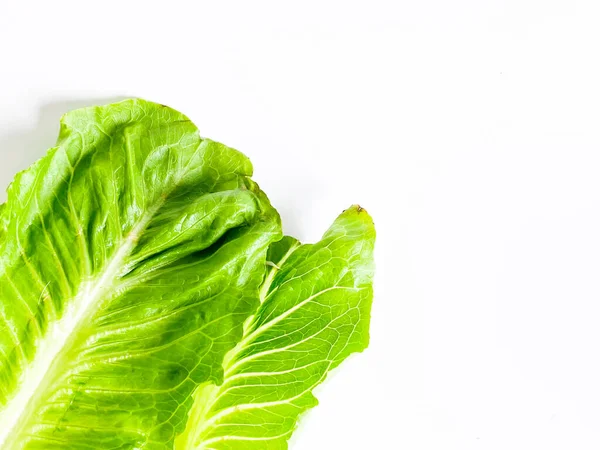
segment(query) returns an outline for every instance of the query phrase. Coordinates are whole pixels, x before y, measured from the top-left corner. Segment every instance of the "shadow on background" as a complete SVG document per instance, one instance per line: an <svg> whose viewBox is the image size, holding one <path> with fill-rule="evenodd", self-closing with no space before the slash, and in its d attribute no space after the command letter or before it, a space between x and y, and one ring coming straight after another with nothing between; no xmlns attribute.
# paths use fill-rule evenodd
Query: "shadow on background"
<svg viewBox="0 0 600 450"><path fill-rule="evenodd" d="M39 110L37 123L34 128L0 134L0 203L6 199L5 189L17 173L27 168L45 154L47 150L55 145L58 135L60 118L66 113L72 110L88 106L101 105L120 101L130 97L120 96L100 98L86 98L51 102L42 106Z"/></svg>

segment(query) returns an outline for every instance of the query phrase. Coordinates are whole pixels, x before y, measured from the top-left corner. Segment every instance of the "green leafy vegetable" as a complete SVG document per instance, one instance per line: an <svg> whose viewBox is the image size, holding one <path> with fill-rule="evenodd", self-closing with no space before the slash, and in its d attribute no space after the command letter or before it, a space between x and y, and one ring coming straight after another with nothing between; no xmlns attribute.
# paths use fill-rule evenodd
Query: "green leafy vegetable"
<svg viewBox="0 0 600 450"><path fill-rule="evenodd" d="M282 236L279 215L252 179L252 165L242 153L202 137L186 116L167 107L142 100L128 100L117 104L74 111L63 117L57 145L29 169L17 175L0 210L0 450L170 450L284 450L301 414L317 404L311 390L351 353L362 351L368 344L375 232L370 216L357 205L342 213L317 245L301 245L296 239Z"/></svg>
<svg viewBox="0 0 600 450"><path fill-rule="evenodd" d="M269 256L272 266L261 292L261 305L256 314L247 324L242 341L224 357L225 379L219 387L207 382L194 393L195 403L186 432L176 440L176 449L217 450L274 450L287 448L287 441L294 430L299 415L318 403L311 392L315 386L322 382L328 373L352 353L362 351L368 344L368 331L372 293L374 229L370 216L359 207L353 207L342 214L317 245L300 245L295 239L287 237L272 246Z"/></svg>
<svg viewBox="0 0 600 450"><path fill-rule="evenodd" d="M192 391L198 383L220 379L222 356L239 341L244 320L256 307L257 290L263 278L265 256L269 243L280 237L279 217L250 178L252 166L245 156L220 144L200 138L196 127L184 116L168 108L135 99L106 107L82 109L64 116L57 146L30 169L18 175L8 190L8 199L1 211L0 298L0 447L8 449L169 449L177 432L184 429Z"/></svg>

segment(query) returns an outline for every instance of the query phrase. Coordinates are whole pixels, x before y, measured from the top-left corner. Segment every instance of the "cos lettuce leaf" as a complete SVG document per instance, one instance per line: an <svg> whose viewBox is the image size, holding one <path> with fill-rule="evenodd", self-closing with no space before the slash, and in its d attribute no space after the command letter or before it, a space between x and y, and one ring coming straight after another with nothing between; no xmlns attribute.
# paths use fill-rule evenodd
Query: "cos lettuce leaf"
<svg viewBox="0 0 600 450"><path fill-rule="evenodd" d="M270 268L261 292L261 306L245 326L243 339L224 358L224 382L220 385L208 382L198 388L194 395L195 401L185 433L177 438L175 448L181 450L281 450L289 448L287 442L294 430L300 415L318 403L311 391L326 378L328 373L352 353L361 351L368 345L370 310L372 301L373 253L375 230L370 216L361 207L352 207L338 218L319 243L312 245L300 245L295 239L287 237L272 246L269 252Z"/></svg>
<svg viewBox="0 0 600 450"><path fill-rule="evenodd" d="M280 218L264 194L250 178L253 168L244 154L200 136L197 129L184 115L164 106L141 100L130 100L116 104L73 111L63 118L57 146L31 168L17 175L9 188L7 203L0 205L0 448L9 450L64 449L183 450L284 450L301 414L318 403L311 391L350 354L367 347L372 292L374 231L372 220L360 206L344 211L317 245L302 245L292 237L281 238Z"/></svg>
<svg viewBox="0 0 600 450"><path fill-rule="evenodd" d="M64 116L57 145L31 168L19 174L9 188L7 201L0 209L0 449L171 449L175 436L184 430L196 385L221 382L223 356L241 340L243 323L258 305L258 290L264 278L265 256L269 243L280 238L280 219L262 192L249 178L253 169L248 159L239 152L199 136L198 130L185 116L169 108L141 100L131 100L112 105L75 111Z"/></svg>

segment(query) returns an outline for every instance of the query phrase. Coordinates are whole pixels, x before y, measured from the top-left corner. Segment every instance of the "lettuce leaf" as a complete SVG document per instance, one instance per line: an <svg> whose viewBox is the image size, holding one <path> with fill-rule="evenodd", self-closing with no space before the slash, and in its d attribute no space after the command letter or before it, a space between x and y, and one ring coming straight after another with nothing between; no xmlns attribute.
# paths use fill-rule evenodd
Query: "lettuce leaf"
<svg viewBox="0 0 600 450"><path fill-rule="evenodd" d="M318 403L311 391L349 355L368 346L375 232L371 217L357 205L341 214L317 245L302 245L293 237L281 237L280 217L251 177L252 166L244 154L201 136L186 116L167 107L142 100L129 100L116 104L73 111L63 117L57 145L29 169L17 175L8 190L8 201L0 206L0 449L255 450L286 449L301 414Z"/></svg>
<svg viewBox="0 0 600 450"><path fill-rule="evenodd" d="M316 245L300 245L295 239L287 237L272 245L269 251L270 271L261 290L261 306L245 326L243 339L226 355L224 363L225 377L221 386L208 381L194 392L195 401L185 433L177 438L175 448L179 450L279 450L288 448L287 442L294 430L300 415L318 403L311 391L326 378L328 373L354 352L360 352L368 345L370 310L372 301L373 255L375 232L371 218L361 207L354 206L343 213Z"/></svg>
<svg viewBox="0 0 600 450"><path fill-rule="evenodd" d="M169 108L141 100L129 100L117 104L74 111L63 118L58 142L44 158L17 176L9 188L7 202L0 207L0 449L171 449L176 435L183 432L192 400L191 394L199 383L221 383L223 356L241 340L243 322L258 307L258 291L264 278L265 257L269 244L281 237L279 216L250 177L253 169L248 159L239 152L199 136L198 130L187 117Z"/></svg>

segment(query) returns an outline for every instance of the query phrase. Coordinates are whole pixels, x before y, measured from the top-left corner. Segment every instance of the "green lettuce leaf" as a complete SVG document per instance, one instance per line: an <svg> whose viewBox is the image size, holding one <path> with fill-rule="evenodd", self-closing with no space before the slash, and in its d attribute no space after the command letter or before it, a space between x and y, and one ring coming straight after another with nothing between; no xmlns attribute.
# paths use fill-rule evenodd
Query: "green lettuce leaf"
<svg viewBox="0 0 600 450"><path fill-rule="evenodd" d="M320 242L314 245L300 245L295 239L287 237L271 246L269 253L270 269L261 292L262 303L257 313L246 323L243 340L227 354L224 361L225 377L221 386L208 382L198 388L194 395L195 401L185 433L177 437L175 448L179 450L279 450L288 448L287 442L301 414L318 403L311 391L326 378L328 373L352 353L361 351L368 345L370 312L372 300L373 254L375 231L371 217L361 208L355 206L344 212L335 222Z"/></svg>
<svg viewBox="0 0 600 450"><path fill-rule="evenodd" d="M62 119L58 143L44 158L16 177L8 190L8 201L0 207L0 449L171 449L175 436L184 430L194 390L201 383L221 383L223 356L241 340L244 320L258 307L258 291L264 278L265 257L269 243L280 238L280 218L258 187L249 179L253 167L244 155L216 142L200 138L197 128L183 115L164 106L140 100L130 100L116 104L73 111Z"/></svg>

